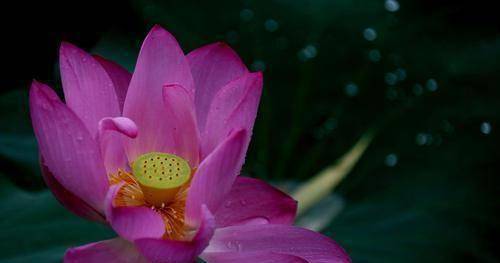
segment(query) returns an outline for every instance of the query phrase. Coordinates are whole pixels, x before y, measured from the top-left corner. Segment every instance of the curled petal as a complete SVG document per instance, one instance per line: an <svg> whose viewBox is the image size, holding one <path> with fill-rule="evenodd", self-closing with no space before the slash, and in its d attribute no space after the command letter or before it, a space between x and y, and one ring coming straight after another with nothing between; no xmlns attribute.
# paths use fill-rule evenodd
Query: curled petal
<svg viewBox="0 0 500 263"><path fill-rule="evenodd" d="M248 71L244 64L234 50L224 43L218 43L207 45L192 51L187 56L191 70L195 85L195 101L197 118L200 131L204 129L210 106L215 95L222 87L231 81L239 77Z"/></svg>
<svg viewBox="0 0 500 263"><path fill-rule="evenodd" d="M233 185L230 192L225 198L224 205L219 207L215 214L217 227L222 227L247 223L263 222L273 224L292 224L296 215L297 207L297 202L285 193L262 181L257 179L239 176Z"/></svg>
<svg viewBox="0 0 500 263"><path fill-rule="evenodd" d="M150 208L143 206L115 207L113 201L121 188L122 184L117 184L110 187L110 189L106 198L106 218L114 230L123 238L132 242L137 239L142 238L161 238L165 231L165 227L164 222L160 214Z"/></svg>
<svg viewBox="0 0 500 263"><path fill-rule="evenodd" d="M123 134L131 138L135 138L137 136L138 130L137 126L136 125L131 119L124 117L117 117L113 118L103 118L99 123L99 129L100 135L107 131L115 131Z"/></svg>
<svg viewBox="0 0 500 263"><path fill-rule="evenodd" d="M233 226L217 229L209 245L203 253L203 258L209 257L214 253L218 254L227 252L232 253L240 253L269 252L295 256L303 259L310 263L318 263L351 262L349 257L345 251L336 243L332 240L318 233L305 229L297 227L285 225L277 225L268 224L264 225L251 225Z"/></svg>
<svg viewBox="0 0 500 263"><path fill-rule="evenodd" d="M55 92L45 85L34 81L30 90L30 105L31 117L40 152L43 157L43 162L62 186L86 202L98 211L103 211L103 203L109 185L98 144L85 127L82 121L65 105L60 101Z"/></svg>
<svg viewBox="0 0 500 263"><path fill-rule="evenodd" d="M60 48L60 65L61 77L66 103L82 120L92 135L96 135L98 122L105 117L110 117L120 116L121 113L113 82L104 68L91 55L71 44L63 42Z"/></svg>
<svg viewBox="0 0 500 263"><path fill-rule="evenodd" d="M231 188L236 177L238 175L244 160L245 152L243 148L246 135L246 130L239 130L230 134L207 158L203 160L193 178L191 183L186 202L186 220L189 225L196 226L199 222L201 213L200 208L204 203L210 211L216 211Z"/></svg>
<svg viewBox="0 0 500 263"><path fill-rule="evenodd" d="M114 239L106 240L68 249L64 257L64 263L76 263L80 262L91 263L99 263L103 262L110 263L146 263L148 262L137 250L133 244L120 238L116 238Z"/></svg>
<svg viewBox="0 0 500 263"><path fill-rule="evenodd" d="M101 150L106 168L108 174L117 172L118 169L125 169L128 165L127 157L123 145L123 139L120 134L122 134L130 138L136 138L138 131L138 129L135 123L131 120L125 117L119 117L111 118L103 118L99 123L99 139Z"/></svg>
<svg viewBox="0 0 500 263"><path fill-rule="evenodd" d="M159 263L180 263L193 262L200 253L207 247L214 232L215 225L215 221L213 216L206 206L201 206L201 223L195 236L191 241L180 241L164 239L155 239L149 238L136 240L135 243L143 255L152 262Z"/></svg>

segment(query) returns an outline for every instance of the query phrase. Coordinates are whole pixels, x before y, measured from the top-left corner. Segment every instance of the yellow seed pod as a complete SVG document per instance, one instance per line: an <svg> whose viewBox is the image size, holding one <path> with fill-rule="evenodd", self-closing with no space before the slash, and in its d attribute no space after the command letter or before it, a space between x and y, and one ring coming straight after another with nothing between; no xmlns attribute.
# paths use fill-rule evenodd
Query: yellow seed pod
<svg viewBox="0 0 500 263"><path fill-rule="evenodd" d="M147 202L155 206L161 206L168 203L174 199L176 194L183 185L189 181L191 173L191 169L187 161L175 155L171 154L156 152L152 152L139 156L132 164L132 170L134 175L142 189Z"/></svg>

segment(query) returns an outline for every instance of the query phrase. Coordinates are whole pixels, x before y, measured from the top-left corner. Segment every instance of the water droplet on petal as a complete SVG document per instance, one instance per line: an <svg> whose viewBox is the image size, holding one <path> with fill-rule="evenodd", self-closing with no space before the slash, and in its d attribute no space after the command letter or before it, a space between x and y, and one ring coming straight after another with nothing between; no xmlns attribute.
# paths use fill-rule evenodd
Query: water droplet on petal
<svg viewBox="0 0 500 263"><path fill-rule="evenodd" d="M242 245L240 241L229 241L226 243L226 247L230 250L237 251L241 251L242 249Z"/></svg>

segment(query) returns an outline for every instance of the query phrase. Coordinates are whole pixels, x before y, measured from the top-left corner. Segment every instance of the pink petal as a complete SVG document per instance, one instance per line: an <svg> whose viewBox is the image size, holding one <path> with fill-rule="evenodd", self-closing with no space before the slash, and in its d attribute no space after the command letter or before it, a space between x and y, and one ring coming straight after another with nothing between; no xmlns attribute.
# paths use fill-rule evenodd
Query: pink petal
<svg viewBox="0 0 500 263"><path fill-rule="evenodd" d="M191 69L195 85L195 97L196 111L198 119L199 130L203 130L211 103L216 93L225 85L232 80L237 78L248 71L237 54L228 46L224 43L214 43L194 50L187 55Z"/></svg>
<svg viewBox="0 0 500 263"><path fill-rule="evenodd" d="M62 81L66 104L78 115L92 135L96 135L98 122L105 117L113 117L120 116L120 109L115 91L114 85L108 74L101 65L93 57L82 50L68 43L62 42L60 49L60 68Z"/></svg>
<svg viewBox="0 0 500 263"><path fill-rule="evenodd" d="M165 83L178 84L189 90L193 95L193 82L189 66L183 53L174 37L160 26L154 26L144 41L138 58L136 67L130 83L124 107L124 116L128 117L134 121L139 128L139 134L137 138L133 140L127 140L126 150L127 149L129 160L133 161L138 155L153 151L166 152L168 146L172 144L168 135L170 130L169 120L165 118L167 110L162 99L162 88Z"/></svg>
<svg viewBox="0 0 500 263"><path fill-rule="evenodd" d="M200 210L202 211L201 222L200 226L194 238L190 241L180 241L164 239L141 239L134 241L138 248L145 257L152 262L159 263L182 263L193 262L198 255L207 247L214 232L215 225L215 221L212 215L205 205L203 205Z"/></svg>
<svg viewBox="0 0 500 263"><path fill-rule="evenodd" d="M73 194L65 188L55 179L53 175L49 170L47 166L43 165L43 159L40 163L43 179L48 187L52 192L56 198L64 207L78 216L93 221L101 222L102 223L106 223L104 216L80 198Z"/></svg>
<svg viewBox="0 0 500 263"><path fill-rule="evenodd" d="M166 110L166 115L162 117L167 120L170 127L169 133L164 135L165 136L170 135L171 140L170 140L169 145L166 149L166 152L173 153L184 158L190 163L192 167L196 167L199 162L199 134L197 126L192 95L189 91L179 85L174 84L164 86L163 91L163 97Z"/></svg>
<svg viewBox="0 0 500 263"><path fill-rule="evenodd" d="M64 262L67 263L99 263L103 262L110 263L146 263L148 262L138 251L133 244L120 238L116 238L108 240L92 243L78 247L68 249L64 257Z"/></svg>
<svg viewBox="0 0 500 263"><path fill-rule="evenodd" d="M162 218L160 214L148 207L142 206L116 207L112 204L115 197L122 185L123 184L117 184L111 186L106 198L106 218L114 230L123 238L130 241L133 241L140 238L161 238L165 231L165 226Z"/></svg>
<svg viewBox="0 0 500 263"><path fill-rule="evenodd" d="M202 156L208 155L228 134L232 130L236 128L243 128L248 131L245 145L245 149L248 147L255 119L262 90L262 73L247 73L238 79L228 84L217 93L211 105L205 129L202 133Z"/></svg>
<svg viewBox="0 0 500 263"><path fill-rule="evenodd" d="M124 117L116 117L114 118L105 118L100 121L98 127L99 127L98 136L105 165L108 174L117 172L118 169L126 169L128 166L128 160L123 145L122 134L130 138L135 138L138 132L138 128L132 120Z"/></svg>
<svg viewBox="0 0 500 263"><path fill-rule="evenodd" d="M113 83L118 102L120 108L120 112L122 112L125 99L128 88L132 74L122 67L116 63L112 61L106 59L100 56L94 55L94 57L101 65L105 69Z"/></svg>
<svg viewBox="0 0 500 263"><path fill-rule="evenodd" d="M332 240L318 233L305 229L297 227L285 225L275 225L268 224L264 225L252 225L234 226L217 229L211 241L209 246L205 249L203 257L209 257L211 253L221 253L226 252L237 253L260 252L270 252L291 255L299 257L311 263L351 262L349 257L343 249L336 243Z"/></svg>
<svg viewBox="0 0 500 263"><path fill-rule="evenodd" d="M263 263L308 263L307 261L299 257L291 255L281 254L270 252L252 252L248 253L228 252L224 252L220 253L210 253L202 254L202 259L208 263L232 263L236 262L241 263L252 263L256 262Z"/></svg>
<svg viewBox="0 0 500 263"><path fill-rule="evenodd" d="M225 199L224 204L216 211L215 216L218 227L222 227L247 223L261 218L264 223L277 224L292 224L296 214L297 206L297 202L286 194L261 180L239 176L236 180L232 187L230 192Z"/></svg>
<svg viewBox="0 0 500 263"><path fill-rule="evenodd" d="M99 211L103 210L103 203L108 187L108 181L98 145L79 118L65 105L60 101L55 92L45 85L34 81L30 90L30 103L31 117L40 152L43 157L44 163L61 185Z"/></svg>
<svg viewBox="0 0 500 263"><path fill-rule="evenodd" d="M192 180L186 202L186 213L185 217L189 225L196 226L199 222L201 212L200 207L204 203L210 211L217 211L223 200L229 192L234 181L240 170L244 160L245 152L243 147L246 134L246 130L239 130L230 134L226 140L221 143L200 165Z"/></svg>

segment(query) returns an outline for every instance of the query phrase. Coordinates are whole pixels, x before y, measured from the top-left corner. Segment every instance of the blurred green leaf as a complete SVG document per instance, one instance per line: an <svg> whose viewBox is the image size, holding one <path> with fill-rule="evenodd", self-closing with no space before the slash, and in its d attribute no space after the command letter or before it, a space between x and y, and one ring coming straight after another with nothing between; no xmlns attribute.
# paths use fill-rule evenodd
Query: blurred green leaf
<svg viewBox="0 0 500 263"><path fill-rule="evenodd" d="M67 248L114 237L112 231L100 224L86 221L68 212L57 202L49 191L44 191L33 193L20 190L4 180L0 180L0 226L1 231L0 240L0 262L60 262Z"/></svg>

